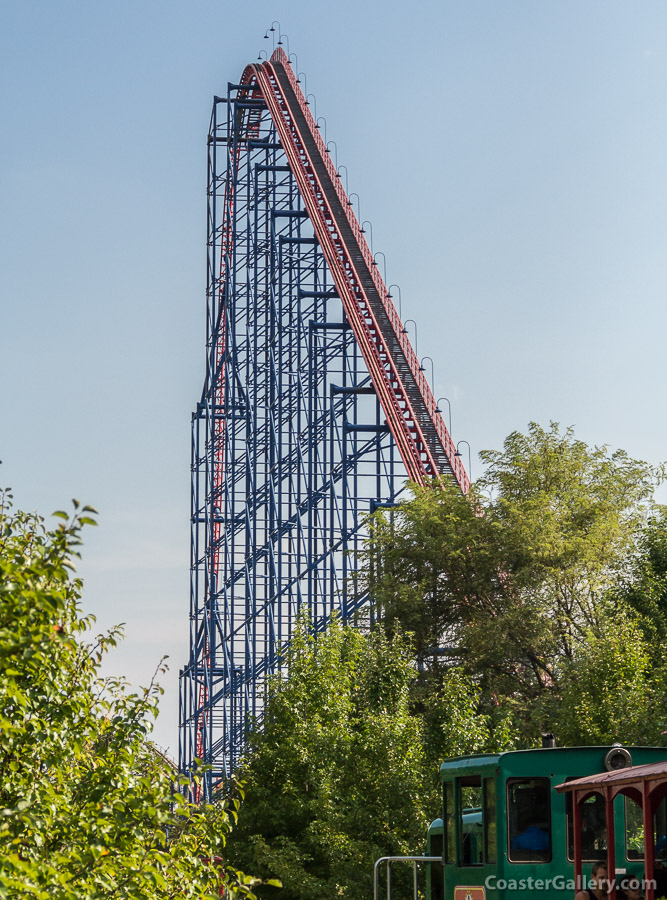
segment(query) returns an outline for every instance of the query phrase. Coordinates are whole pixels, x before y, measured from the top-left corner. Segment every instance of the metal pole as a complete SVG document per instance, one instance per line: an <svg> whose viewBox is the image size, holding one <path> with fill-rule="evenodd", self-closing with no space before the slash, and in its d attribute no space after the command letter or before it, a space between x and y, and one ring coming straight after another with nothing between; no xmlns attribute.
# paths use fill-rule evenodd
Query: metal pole
<svg viewBox="0 0 667 900"><path fill-rule="evenodd" d="M445 400L448 404L449 416L449 431L451 437L452 431L452 419L451 404L450 400L446 397L442 397L437 400L438 408L441 400ZM442 412L438 409L436 409L436 412Z"/></svg>

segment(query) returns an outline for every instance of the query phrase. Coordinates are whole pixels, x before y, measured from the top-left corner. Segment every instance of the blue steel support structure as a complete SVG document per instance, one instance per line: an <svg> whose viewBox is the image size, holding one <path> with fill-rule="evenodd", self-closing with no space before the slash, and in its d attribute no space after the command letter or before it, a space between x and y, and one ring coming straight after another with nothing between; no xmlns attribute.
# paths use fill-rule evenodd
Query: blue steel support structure
<svg viewBox="0 0 667 900"><path fill-rule="evenodd" d="M332 258L304 198L303 182L270 98L267 78L288 71L287 60L274 53L274 68L248 67L241 84L229 84L226 97L215 97L208 140L207 366L203 392L192 418L192 459L190 657L180 676L180 770L191 775L197 758L211 766L195 796L209 797L238 764L248 727L261 719L266 677L281 668L280 648L289 641L299 610L305 607L314 628L322 630L335 610L348 622L362 614L367 599L352 590L357 554L364 539L364 518L378 505L393 504L411 471L377 387L379 378L359 337L359 326L342 296L340 275L332 277ZM453 475L465 491L468 483L442 420L428 427L439 429ZM433 398L421 384L410 409ZM423 452L424 478L438 475ZM293 94L293 120L304 98Z"/></svg>

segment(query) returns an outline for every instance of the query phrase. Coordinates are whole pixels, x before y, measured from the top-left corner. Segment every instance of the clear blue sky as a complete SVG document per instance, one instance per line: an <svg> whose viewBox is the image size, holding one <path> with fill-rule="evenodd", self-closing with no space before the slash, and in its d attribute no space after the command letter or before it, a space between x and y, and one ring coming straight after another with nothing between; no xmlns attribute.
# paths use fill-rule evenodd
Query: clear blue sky
<svg viewBox="0 0 667 900"><path fill-rule="evenodd" d="M86 580L86 606L103 626L126 620L128 637L109 668L143 684L164 652L172 665L156 738L176 749L176 673L188 653L189 416L204 377L205 140L211 99L269 44L261 36L274 18L280 20L343 164L373 229L374 249L386 252L389 280L402 286L403 315L418 321L418 353L435 359L435 393L453 400L454 439L468 439L474 452L499 446L507 433L532 421L573 424L582 440L619 447L654 463L667 457L663 370L667 312L667 2L598 0L498 0L267 2L9 0L0 11L1 114L0 175L2 297L0 331L0 483L12 485L19 506L49 513L76 496L100 509L102 526L87 537L82 572Z"/></svg>

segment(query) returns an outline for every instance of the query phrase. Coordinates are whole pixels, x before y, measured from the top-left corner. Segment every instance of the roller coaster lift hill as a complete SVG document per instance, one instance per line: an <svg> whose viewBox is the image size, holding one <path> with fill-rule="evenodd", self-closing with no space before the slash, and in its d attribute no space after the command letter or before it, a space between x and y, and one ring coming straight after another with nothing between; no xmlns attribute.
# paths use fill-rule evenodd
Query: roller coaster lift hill
<svg viewBox="0 0 667 900"><path fill-rule="evenodd" d="M194 795L207 800L238 765L250 724L261 722L267 675L280 670L280 647L288 644L300 609L306 610L315 631L324 630L333 612L349 623L368 610L368 596L354 590L354 573L369 512L394 505L408 479L422 485L433 479L450 479L465 493L469 485L467 474L415 352L286 54L278 45L270 59L247 65L238 84L228 84L226 96L214 98L208 141L208 227L206 372L202 393L192 417L190 655L180 677L180 771L192 775L198 759L208 768Z"/></svg>

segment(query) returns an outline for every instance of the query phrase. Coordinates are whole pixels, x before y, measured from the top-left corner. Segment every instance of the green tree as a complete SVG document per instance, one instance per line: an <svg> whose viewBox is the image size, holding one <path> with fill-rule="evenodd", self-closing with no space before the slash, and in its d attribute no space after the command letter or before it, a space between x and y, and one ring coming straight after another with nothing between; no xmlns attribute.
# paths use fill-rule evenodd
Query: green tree
<svg viewBox="0 0 667 900"><path fill-rule="evenodd" d="M424 751L429 771L437 772L443 760L449 757L469 755L475 753L493 753L516 748L517 742L511 709L501 709L497 703L484 703L479 680L471 678L470 673L458 667L446 667L439 674L437 682L431 679L413 686L413 694L419 700L415 705L422 720ZM440 798L429 798L431 810L440 809Z"/></svg>
<svg viewBox="0 0 667 900"><path fill-rule="evenodd" d="M30 897L61 900L113 897L130 898L218 898L220 886L219 866L203 864L202 858L220 857L239 802L234 800L200 808L189 805L179 791L173 768L150 746L149 735L157 707L157 685L133 694L121 680L99 678L101 658L118 640L118 630L89 639L91 620L80 611L81 581L73 574L83 526L94 524L94 510L77 506L73 518L59 511L60 524L50 531L39 516L12 511L10 494L0 494L0 802L0 898ZM223 879L232 895L249 895L253 880L229 869Z"/></svg>
<svg viewBox="0 0 667 900"><path fill-rule="evenodd" d="M602 633L607 625L609 592L631 571L639 534L652 509L652 493L663 472L629 458L625 452L590 447L553 423L548 431L533 423L525 435L514 431L506 440L502 451L483 451L486 473L464 497L451 485L413 488L413 498L395 510L376 512L363 576L388 631L397 626L414 635L420 660L433 684L453 661L481 686L480 711L490 714L495 703L512 713L513 727L527 741L552 724L544 716L553 708L545 700L558 697L559 683L566 661L581 657L591 633Z"/></svg>
<svg viewBox="0 0 667 900"><path fill-rule="evenodd" d="M437 806L437 770L425 771L419 719L410 713L410 687L415 675L410 648L399 635L390 640L379 629L367 635L333 621L326 633L313 637L303 618L287 651L288 680L277 677L271 682L262 729L252 735L251 750L241 776L247 784L247 795L229 845L230 860L259 874L278 876L284 885L280 897L307 900L340 896L367 898L372 891L372 861L383 855L412 853L423 848L428 817Z"/></svg>
<svg viewBox="0 0 667 900"><path fill-rule="evenodd" d="M576 648L573 657L564 661L559 677L559 692L551 711L552 720L558 723L558 732L561 742L568 745L620 743L658 745L662 743L661 733L665 728L665 696L662 670L653 666L649 647L638 625L625 616L622 610L615 609L609 619L609 626L601 634L590 631Z"/></svg>
<svg viewBox="0 0 667 900"><path fill-rule="evenodd" d="M667 642L667 508L657 508L639 536L638 549L630 572L612 592L612 601L626 605L641 628L655 663L662 664L664 656L664 647Z"/></svg>

